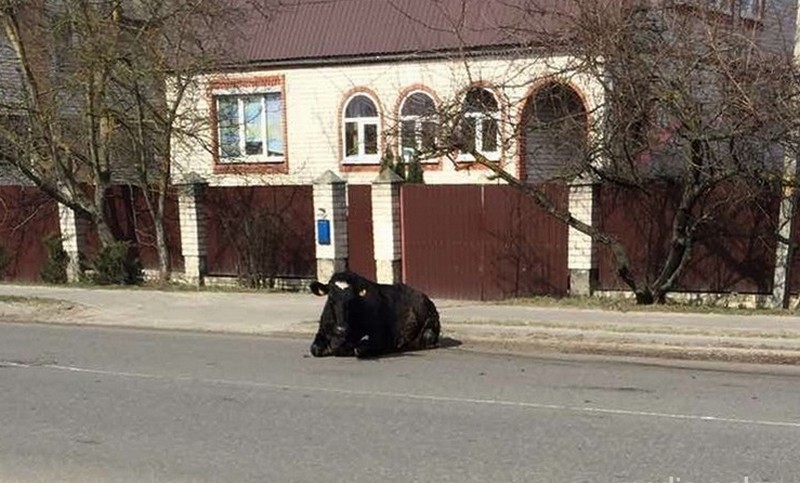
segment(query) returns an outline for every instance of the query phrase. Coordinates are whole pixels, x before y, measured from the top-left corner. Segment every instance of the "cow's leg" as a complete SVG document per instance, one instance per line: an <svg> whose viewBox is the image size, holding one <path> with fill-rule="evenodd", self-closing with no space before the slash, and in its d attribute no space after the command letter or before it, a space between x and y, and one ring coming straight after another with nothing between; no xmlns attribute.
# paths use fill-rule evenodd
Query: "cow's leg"
<svg viewBox="0 0 800 483"><path fill-rule="evenodd" d="M440 334L440 324L437 313L434 313L427 316L421 326L421 330L416 335L409 347L411 350L432 348L438 346Z"/></svg>
<svg viewBox="0 0 800 483"><path fill-rule="evenodd" d="M431 327L426 327L421 336L421 344L420 344L422 348L430 348L438 346L439 336L439 331Z"/></svg>
<svg viewBox="0 0 800 483"><path fill-rule="evenodd" d="M423 331L421 335L421 343L423 348L429 348L438 346L441 329L441 325L438 312L432 301L426 297L426 313L427 315Z"/></svg>
<svg viewBox="0 0 800 483"><path fill-rule="evenodd" d="M351 344L347 342L343 342L338 344L334 343L331 350L332 355L336 357L352 357L355 353L354 348Z"/></svg>
<svg viewBox="0 0 800 483"><path fill-rule="evenodd" d="M383 333L378 332L365 336L360 340L355 349L355 355L359 358L371 358L379 356L384 352L386 347L384 340L385 338Z"/></svg>

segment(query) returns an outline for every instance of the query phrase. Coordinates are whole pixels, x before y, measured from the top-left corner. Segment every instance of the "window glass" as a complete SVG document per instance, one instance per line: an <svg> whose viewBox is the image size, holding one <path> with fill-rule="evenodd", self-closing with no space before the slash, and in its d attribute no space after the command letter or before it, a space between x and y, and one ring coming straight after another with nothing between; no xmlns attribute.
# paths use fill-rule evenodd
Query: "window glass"
<svg viewBox="0 0 800 483"><path fill-rule="evenodd" d="M483 119L482 124L482 151L490 152L497 151L498 143L498 127L496 119L491 118L489 119Z"/></svg>
<svg viewBox="0 0 800 483"><path fill-rule="evenodd" d="M264 136L263 113L263 97L259 96L251 96L243 99L244 111L245 133L245 153L248 155L256 155L264 153Z"/></svg>
<svg viewBox="0 0 800 483"><path fill-rule="evenodd" d="M364 150L365 154L370 155L374 155L378 154L378 139L377 124L365 124L364 127Z"/></svg>
<svg viewBox="0 0 800 483"><path fill-rule="evenodd" d="M349 157L350 156L356 156L358 153L358 124L354 122L347 122L345 126L345 155Z"/></svg>
<svg viewBox="0 0 800 483"><path fill-rule="evenodd" d="M477 113L494 112L498 111L498 104L492 93L485 89L480 88L476 88L470 90L467 94L465 100L465 111L471 113Z"/></svg>
<svg viewBox="0 0 800 483"><path fill-rule="evenodd" d="M476 140L477 128L476 130L477 120L474 118L465 118L463 125L463 129L464 151L471 152L475 150L476 146Z"/></svg>
<svg viewBox="0 0 800 483"><path fill-rule="evenodd" d="M281 161L285 153L283 122L283 104L281 92L269 92L263 94L233 95L222 95L216 97L219 146L219 159L230 160L237 157L236 162L258 162Z"/></svg>
<svg viewBox="0 0 800 483"><path fill-rule="evenodd" d="M417 123L413 120L409 120L405 121L401 121L401 144L402 148L407 149L411 149L416 150L417 146L417 138L416 127Z"/></svg>
<svg viewBox="0 0 800 483"><path fill-rule="evenodd" d="M364 95L357 95L350 100L345 111L345 117L349 118L370 117L377 117L378 115L377 110L373 102L369 98Z"/></svg>
<svg viewBox="0 0 800 483"><path fill-rule="evenodd" d="M283 109L281 95L278 93L270 93L265 96L267 137L267 145L268 155L273 156L284 156L284 151L282 113Z"/></svg>
<svg viewBox="0 0 800 483"><path fill-rule="evenodd" d="M435 114L435 105L431 97L426 94L418 92L407 97L404 102L401 111L401 116L418 116L422 117L427 116L431 116Z"/></svg>
<svg viewBox="0 0 800 483"><path fill-rule="evenodd" d="M742 16L752 18L757 18L759 15L759 0L741 0L741 12Z"/></svg>
<svg viewBox="0 0 800 483"><path fill-rule="evenodd" d="M422 125L421 140L422 148L426 150L431 150L435 149L436 143L437 124L434 122L423 122Z"/></svg>
<svg viewBox="0 0 800 483"><path fill-rule="evenodd" d="M239 145L240 145L239 134L238 100L234 97L228 96L218 98L217 106L220 153L222 157L228 158L240 156Z"/></svg>

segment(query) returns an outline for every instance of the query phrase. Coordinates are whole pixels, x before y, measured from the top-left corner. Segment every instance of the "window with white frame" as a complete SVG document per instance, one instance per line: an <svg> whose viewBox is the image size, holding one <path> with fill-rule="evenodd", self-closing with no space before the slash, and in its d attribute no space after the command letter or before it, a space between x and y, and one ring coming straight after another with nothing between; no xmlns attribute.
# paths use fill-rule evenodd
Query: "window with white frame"
<svg viewBox="0 0 800 483"><path fill-rule="evenodd" d="M436 106L430 95L420 91L409 94L403 101L400 110L400 132L401 152L403 159L407 161L413 158L420 152L430 152L435 148L437 127L436 116Z"/></svg>
<svg viewBox="0 0 800 483"><path fill-rule="evenodd" d="M761 19L763 0L706 0L706 4L715 10L728 15L733 15L738 13L740 17L750 19Z"/></svg>
<svg viewBox="0 0 800 483"><path fill-rule="evenodd" d="M463 120L464 152L476 151L491 159L497 159L499 155L499 105L493 93L483 88L472 88L466 94L463 105Z"/></svg>
<svg viewBox="0 0 800 483"><path fill-rule="evenodd" d="M379 115L374 101L365 94L357 94L349 99L345 106L344 113L343 143L346 163L379 163Z"/></svg>
<svg viewBox="0 0 800 483"><path fill-rule="evenodd" d="M740 0L740 14L743 18L760 19L761 17L761 8L762 0Z"/></svg>
<svg viewBox="0 0 800 483"><path fill-rule="evenodd" d="M218 142L218 153L220 162L282 162L285 158L285 145L283 123L283 99L281 91L239 93L222 93L214 96L217 114Z"/></svg>

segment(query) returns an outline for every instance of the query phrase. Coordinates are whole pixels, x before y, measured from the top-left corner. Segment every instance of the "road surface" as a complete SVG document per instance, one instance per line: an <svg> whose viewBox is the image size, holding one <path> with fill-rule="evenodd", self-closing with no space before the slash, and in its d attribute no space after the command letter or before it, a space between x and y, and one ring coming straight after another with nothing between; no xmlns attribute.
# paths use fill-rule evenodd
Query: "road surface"
<svg viewBox="0 0 800 483"><path fill-rule="evenodd" d="M449 348L366 361L347 359L316 359L306 356L309 341L175 332L36 325L0 324L0 482L45 482L451 482L800 482L800 378L789 374L648 366L614 361L521 357L484 354Z"/></svg>

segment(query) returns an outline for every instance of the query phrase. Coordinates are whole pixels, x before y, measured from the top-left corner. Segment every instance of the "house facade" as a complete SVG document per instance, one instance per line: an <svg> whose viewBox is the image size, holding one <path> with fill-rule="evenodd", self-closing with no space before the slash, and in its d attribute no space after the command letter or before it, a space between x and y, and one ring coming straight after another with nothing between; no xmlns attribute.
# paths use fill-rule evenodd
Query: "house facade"
<svg viewBox="0 0 800 483"><path fill-rule="evenodd" d="M435 128L449 112L462 118L464 143L528 184L557 180L553 198L586 224L604 223L598 185L587 179L564 176L563 167L604 118L603 87L593 77L569 74L573 60L568 54L570 8L582 0L447 0L435 2L416 0L336 0L323 2L300 0L243 19L225 64L197 78L181 104L183 111L171 151L172 181L178 187L174 249L179 250L186 280L212 282L218 276L236 276L245 264L269 265L274 273L295 278L327 278L333 271L351 268L383 282L407 281L439 296L491 298L537 294L584 294L609 288L598 282L604 256L589 238L508 193L507 187L462 151L441 148L444 134ZM668 14L697 20L699 26L735 30L756 44L781 56L793 50L797 8L793 0L668 0ZM555 142L551 133L528 124L532 111L545 118L550 108L585 120L586 129L575 131L575 143ZM408 160L419 157L424 174L425 187L406 185L381 167L388 160ZM78 258L78 222L63 208L60 231L74 259ZM702 281L693 290L765 293L764 283L718 284L704 290ZM238 234L246 232L266 253L241 256L254 247L235 246ZM626 2L589 2L612 13ZM448 289L456 280L468 288L461 291ZM268 260L272 251L291 261ZM277 240L263 233L290 233Z"/></svg>
<svg viewBox="0 0 800 483"><path fill-rule="evenodd" d="M573 59L553 47L564 38L559 14L547 15L569 7L570 2L554 2L541 9L541 2L450 0L444 2L343 0L331 2L298 2L242 29L247 33L227 67L200 78L184 107L198 121L191 137L177 138L173 145L173 179L191 186L180 199L182 242L188 277L202 277L208 256L202 220L202 187L313 186L316 275L323 280L334 271L351 267L361 250L352 246L354 237L348 215L357 210L348 195L360 186L371 186L371 238L376 278L383 282L410 280L405 248L411 242L398 181L380 170L386 157L408 159L436 144L437 133L428 125L431 117L455 109L468 121L470 146L524 181L539 182L559 177L559 167L569 162L570 147L551 143L547 133L525 127L526 113L536 105L540 93L553 94L554 88L569 111L587 117L587 126L596 126L603 115L602 87L588 77L564 75ZM788 0L758 1L670 1L668 14L697 19L699 26L711 23L722 29L735 29L763 48L780 55L793 50L796 4ZM468 154L451 153L421 159L426 186L492 186L501 184L473 162ZM581 294L593 292L599 256L597 248L584 234L564 228L565 292ZM565 202L574 216L588 223L598 223L597 186L580 179L566 179ZM575 136L593 136L590 131Z"/></svg>
<svg viewBox="0 0 800 483"><path fill-rule="evenodd" d="M518 23L522 10L505 2L456 1L442 2L305 2L278 12L259 29L258 37L245 42L244 57L225 70L200 78L187 106L196 118L208 120L191 138L177 138L173 146L173 179L201 180L208 187L313 185L317 277L322 278L346 267L355 256L347 240L355 234L347 234L348 187L371 186L372 237L376 273L370 275L385 283L403 280L399 189L395 181L381 172L382 162L388 158L407 160L437 144L434 117L449 109L463 110L472 127L470 139L477 151L521 177L532 178L548 170L558 152L532 160L525 151L540 148L533 142L519 142L521 118L538 91L556 83L569 93L584 113L596 111L600 91L585 78L555 78L571 60L536 48L522 48L509 28ZM467 154L441 153L421 159L426 185L498 185ZM186 260L196 260L197 274L203 270L203 229L186 228L193 236L182 240ZM197 219L201 204L192 195L183 197L181 212L187 220ZM330 229L330 240L319 240L322 225Z"/></svg>

